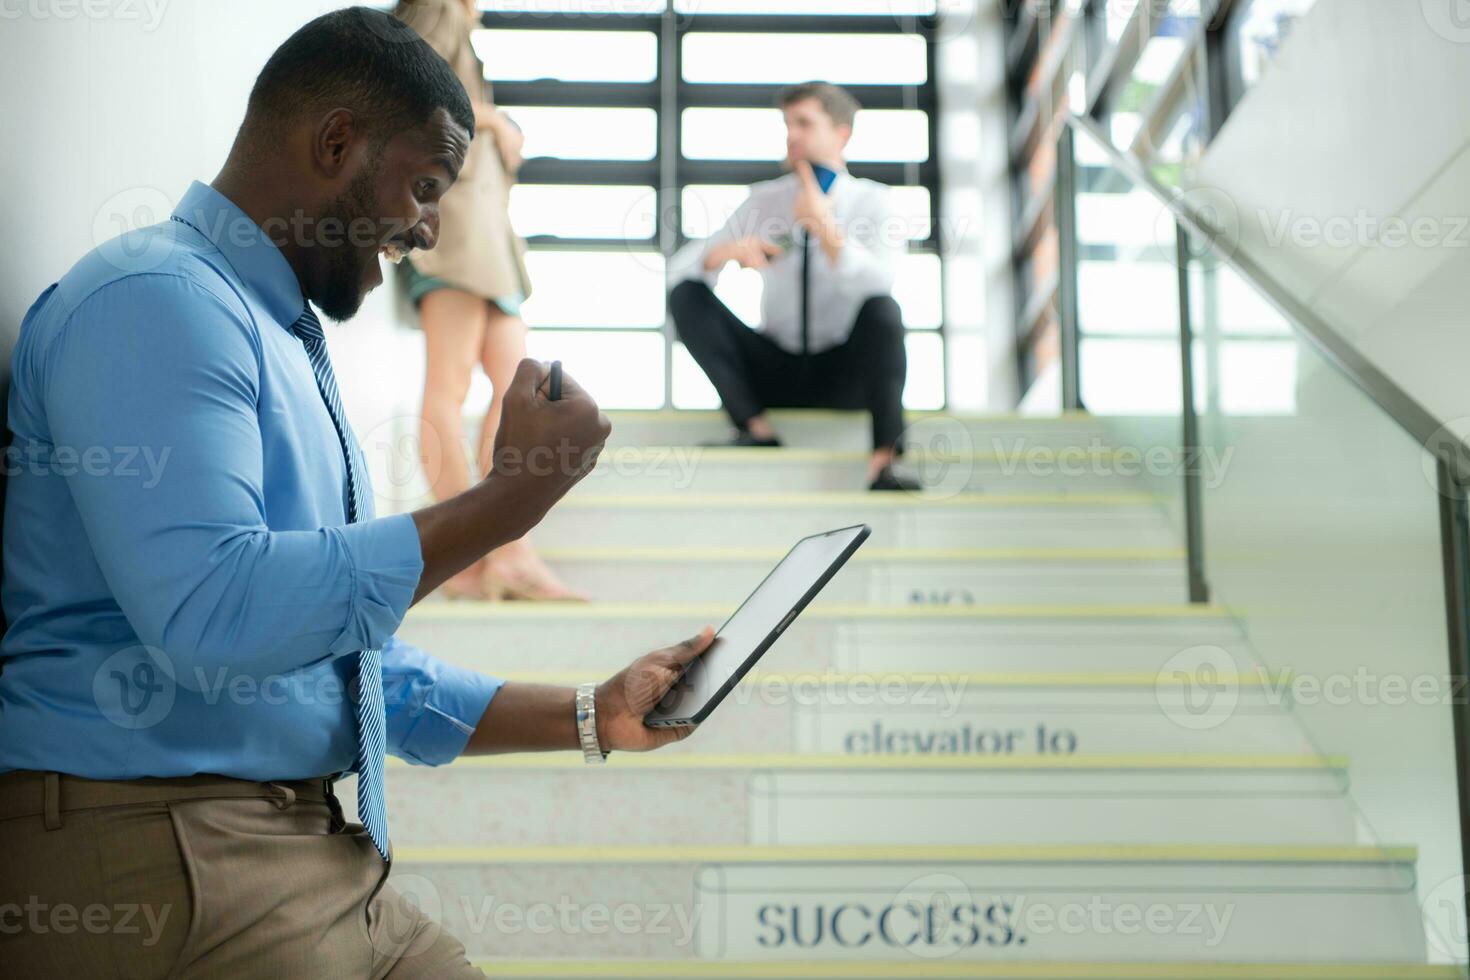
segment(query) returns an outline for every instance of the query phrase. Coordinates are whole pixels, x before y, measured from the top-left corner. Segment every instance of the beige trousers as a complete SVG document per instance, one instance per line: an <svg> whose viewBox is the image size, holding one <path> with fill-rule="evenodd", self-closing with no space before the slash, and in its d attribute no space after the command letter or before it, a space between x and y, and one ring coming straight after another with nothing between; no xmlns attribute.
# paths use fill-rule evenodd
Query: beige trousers
<svg viewBox="0 0 1470 980"><path fill-rule="evenodd" d="M388 884L388 870L360 823L347 823L329 779L258 783L216 776L105 782L52 773L19 771L0 774L0 978L87 980L98 978L360 978L483 977L466 959L464 947Z"/></svg>

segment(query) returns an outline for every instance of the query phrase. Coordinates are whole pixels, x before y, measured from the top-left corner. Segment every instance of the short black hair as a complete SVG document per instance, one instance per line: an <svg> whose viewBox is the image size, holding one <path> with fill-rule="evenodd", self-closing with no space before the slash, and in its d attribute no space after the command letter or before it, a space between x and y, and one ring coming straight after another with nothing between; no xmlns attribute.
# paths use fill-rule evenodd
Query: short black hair
<svg viewBox="0 0 1470 980"><path fill-rule="evenodd" d="M777 107L783 109L797 102L813 98L817 99L826 113L839 125L852 126L861 106L859 100L847 90L839 86L821 81L810 81L779 89L776 100Z"/></svg>
<svg viewBox="0 0 1470 980"><path fill-rule="evenodd" d="M242 130L257 139L277 134L298 117L341 106L359 113L377 146L399 132L423 125L435 110L442 108L473 137L475 130L473 108L464 87L448 64L420 36L413 27L383 11L357 6L327 13L305 24L276 49L257 77L249 98Z"/></svg>

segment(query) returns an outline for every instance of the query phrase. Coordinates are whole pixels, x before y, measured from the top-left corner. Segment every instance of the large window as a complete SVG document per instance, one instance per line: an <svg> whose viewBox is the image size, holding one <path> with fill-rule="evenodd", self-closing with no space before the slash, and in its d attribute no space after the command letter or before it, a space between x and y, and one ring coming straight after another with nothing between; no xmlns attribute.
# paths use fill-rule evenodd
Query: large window
<svg viewBox="0 0 1470 980"><path fill-rule="evenodd" d="M937 214L937 144L933 42L936 0L521 0L481 0L483 26L474 39L498 104L525 130L527 159L511 196L512 223L529 242L534 294L524 308L533 356L562 358L605 407L716 407L715 392L666 324L666 263L681 246L718 228L743 199L748 184L778 176L785 132L774 99L782 85L820 77L850 87L863 104L849 151L850 171L894 186L894 203L909 228L909 253L900 263L895 290L909 328L910 408L944 406L945 352ZM748 323L759 324L759 276L731 268L716 291Z"/></svg>

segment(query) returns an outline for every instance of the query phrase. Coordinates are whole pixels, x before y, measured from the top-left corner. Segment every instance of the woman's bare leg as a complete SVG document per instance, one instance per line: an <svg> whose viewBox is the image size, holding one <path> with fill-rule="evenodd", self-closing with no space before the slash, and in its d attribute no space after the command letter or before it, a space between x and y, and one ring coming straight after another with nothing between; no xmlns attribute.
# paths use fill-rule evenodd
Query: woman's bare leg
<svg viewBox="0 0 1470 980"><path fill-rule="evenodd" d="M482 472L488 472L501 413L502 396L522 359L526 356L526 326L518 316L507 314L493 301L486 305L486 324L481 352L481 364L492 384L493 396L481 429L478 457ZM487 557L485 564L487 591L505 593L521 598L558 599L586 599L585 595L567 587L536 553L528 536L497 549Z"/></svg>
<svg viewBox="0 0 1470 980"><path fill-rule="evenodd" d="M437 289L424 296L420 308L420 322L426 341L426 368L420 431L420 455L435 501L444 501L470 488L472 479L467 458L462 420L464 404L486 334L486 303L481 298L459 290ZM484 561L465 569L444 584L444 591L453 597L484 598L483 580Z"/></svg>

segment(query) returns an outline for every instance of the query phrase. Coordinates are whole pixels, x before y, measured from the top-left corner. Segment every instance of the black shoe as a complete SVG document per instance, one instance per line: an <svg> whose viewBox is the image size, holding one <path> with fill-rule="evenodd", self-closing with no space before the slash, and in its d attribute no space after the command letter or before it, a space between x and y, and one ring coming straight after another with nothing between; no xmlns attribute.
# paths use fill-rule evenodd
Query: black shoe
<svg viewBox="0 0 1470 980"><path fill-rule="evenodd" d="M875 491L905 491L918 493L922 490L922 485L916 480L896 474L891 466L885 466L870 485L868 490Z"/></svg>
<svg viewBox="0 0 1470 980"><path fill-rule="evenodd" d="M782 446L781 440L773 436L766 438L756 436L748 430L741 429L737 431L733 438L702 443L701 445L707 447L778 448Z"/></svg>

